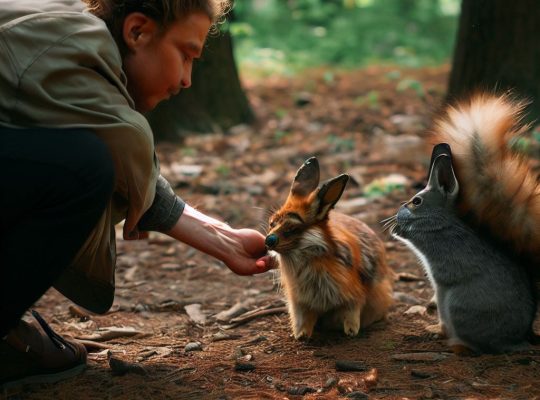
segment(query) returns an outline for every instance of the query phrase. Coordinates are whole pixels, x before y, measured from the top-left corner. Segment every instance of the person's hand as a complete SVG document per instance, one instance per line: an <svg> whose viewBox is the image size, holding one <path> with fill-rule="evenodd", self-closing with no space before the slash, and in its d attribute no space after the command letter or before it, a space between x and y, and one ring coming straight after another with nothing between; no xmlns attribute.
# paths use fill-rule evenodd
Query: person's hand
<svg viewBox="0 0 540 400"><path fill-rule="evenodd" d="M134 240L147 239L149 236L149 232L143 231L139 231L137 227L136 227L130 231L126 228L126 225L124 225L123 234L123 238L126 240Z"/></svg>
<svg viewBox="0 0 540 400"><path fill-rule="evenodd" d="M240 275L251 275L264 272L277 267L277 261L267 253L264 242L265 238L261 233L252 229L235 229L224 223L206 215L198 211L186 204L183 213L175 225L166 234L222 261L234 272Z"/></svg>
<svg viewBox="0 0 540 400"><path fill-rule="evenodd" d="M255 230L249 229L238 229L233 231L232 238L237 241L237 245L232 248L230 253L222 260L227 266L232 271L240 275L250 275L265 272L276 267L276 259L267 253L264 242L265 238L262 234Z"/></svg>

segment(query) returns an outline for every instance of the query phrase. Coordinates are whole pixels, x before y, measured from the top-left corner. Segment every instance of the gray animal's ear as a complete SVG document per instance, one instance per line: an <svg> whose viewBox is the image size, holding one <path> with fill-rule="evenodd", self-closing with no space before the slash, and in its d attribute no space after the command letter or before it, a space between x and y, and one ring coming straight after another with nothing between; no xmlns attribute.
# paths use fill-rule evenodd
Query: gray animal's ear
<svg viewBox="0 0 540 400"><path fill-rule="evenodd" d="M433 147L430 164L429 166L428 173L428 178L431 174L431 173L435 159L439 156L442 155L446 155L450 157L450 160L452 160L452 154L451 149L449 144L445 143L439 143Z"/></svg>
<svg viewBox="0 0 540 400"><path fill-rule="evenodd" d="M316 215L318 220L325 218L328 213L335 205L342 195L350 176L346 174L342 174L323 183L317 192L316 211Z"/></svg>
<svg viewBox="0 0 540 400"><path fill-rule="evenodd" d="M428 187L438 190L447 197L453 200L457 197L459 190L459 184L454 172L450 155L445 154L441 154L433 160L433 162L428 182Z"/></svg>
<svg viewBox="0 0 540 400"><path fill-rule="evenodd" d="M303 197L307 196L314 191L317 187L319 183L320 177L320 173L318 161L315 157L312 157L307 160L304 163L298 170L291 187L290 194L293 196Z"/></svg>

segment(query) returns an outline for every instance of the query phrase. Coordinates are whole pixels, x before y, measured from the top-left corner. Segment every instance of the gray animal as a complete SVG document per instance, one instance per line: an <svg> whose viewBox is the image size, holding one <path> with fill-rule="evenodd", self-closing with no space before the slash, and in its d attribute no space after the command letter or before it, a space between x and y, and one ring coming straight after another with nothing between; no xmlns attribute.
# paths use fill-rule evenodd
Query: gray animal
<svg viewBox="0 0 540 400"><path fill-rule="evenodd" d="M457 213L455 205L460 187L453 168L450 145L440 144L434 147L427 186L401 207L397 214L386 222L393 235L403 242L417 254L435 291L441 331L448 337L450 346L455 353L498 353L519 350L527 347L536 309L536 301L531 280L525 269L491 241L467 224Z"/></svg>

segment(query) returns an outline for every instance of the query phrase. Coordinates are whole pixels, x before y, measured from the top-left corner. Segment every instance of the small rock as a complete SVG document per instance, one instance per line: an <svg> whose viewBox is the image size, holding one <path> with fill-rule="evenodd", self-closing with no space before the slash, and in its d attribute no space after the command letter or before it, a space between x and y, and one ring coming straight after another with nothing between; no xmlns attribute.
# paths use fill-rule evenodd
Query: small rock
<svg viewBox="0 0 540 400"><path fill-rule="evenodd" d="M348 393L345 397L349 399L360 400L365 400L369 399L369 397L366 393L359 391L353 391L355 392Z"/></svg>
<svg viewBox="0 0 540 400"><path fill-rule="evenodd" d="M336 377L332 377L328 378L324 385L324 388L327 389L328 389L335 386L338 382L338 378Z"/></svg>
<svg viewBox="0 0 540 400"><path fill-rule="evenodd" d="M288 394L293 395L303 395L316 392L316 389L313 388L308 386L296 386L289 388L287 391Z"/></svg>
<svg viewBox="0 0 540 400"><path fill-rule="evenodd" d="M200 342L191 342L187 344L186 345L184 350L187 354L187 352L198 351L203 351L202 346Z"/></svg>
<svg viewBox="0 0 540 400"><path fill-rule="evenodd" d="M369 369L364 362L359 361L337 360L335 364L335 369L338 371L365 371L369 370Z"/></svg>
<svg viewBox="0 0 540 400"><path fill-rule="evenodd" d="M244 362L238 362L238 360L235 364L234 369L236 371L242 371L242 372L246 371L250 371L255 370L256 366L252 363Z"/></svg>
<svg viewBox="0 0 540 400"><path fill-rule="evenodd" d="M428 312L427 311L426 307L419 305L414 305L404 312L404 314L408 315L412 315L416 314L420 315L424 315Z"/></svg>

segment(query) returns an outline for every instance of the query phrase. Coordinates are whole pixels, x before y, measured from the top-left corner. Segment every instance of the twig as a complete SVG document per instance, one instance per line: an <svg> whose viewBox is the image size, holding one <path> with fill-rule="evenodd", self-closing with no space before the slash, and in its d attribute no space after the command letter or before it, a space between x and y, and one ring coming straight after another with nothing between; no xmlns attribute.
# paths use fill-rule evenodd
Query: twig
<svg viewBox="0 0 540 400"><path fill-rule="evenodd" d="M282 307L278 307L266 309L259 308L248 312L235 318L231 319L230 323L235 326L237 326L252 320L259 317L277 314L286 313L287 311L287 307L283 306Z"/></svg>

